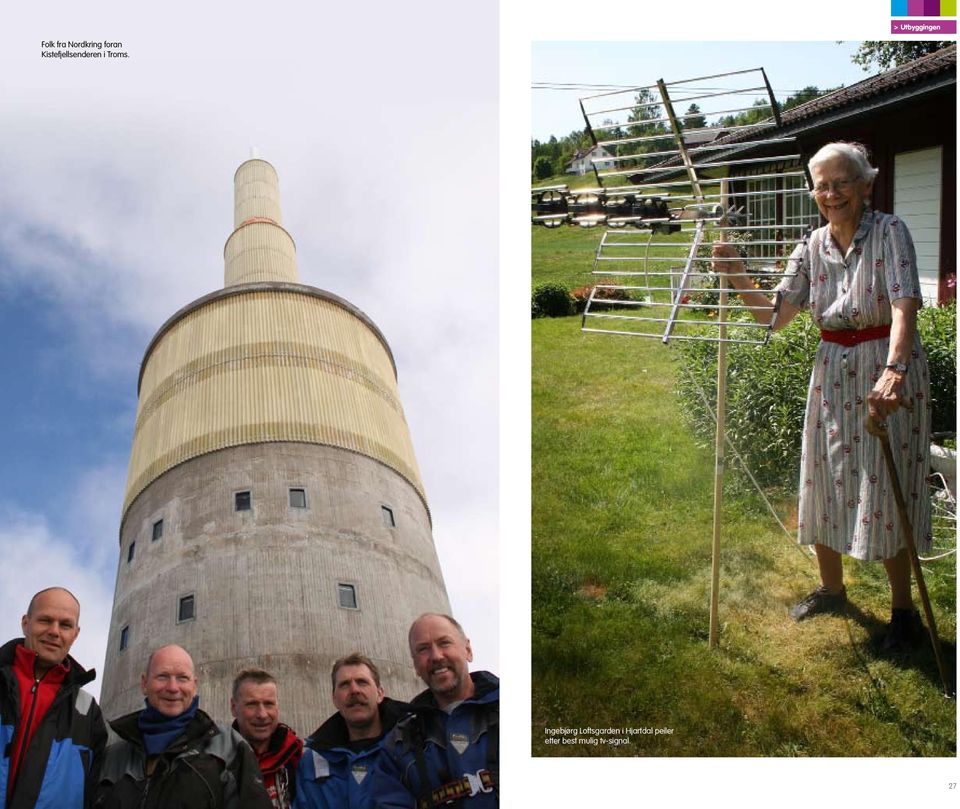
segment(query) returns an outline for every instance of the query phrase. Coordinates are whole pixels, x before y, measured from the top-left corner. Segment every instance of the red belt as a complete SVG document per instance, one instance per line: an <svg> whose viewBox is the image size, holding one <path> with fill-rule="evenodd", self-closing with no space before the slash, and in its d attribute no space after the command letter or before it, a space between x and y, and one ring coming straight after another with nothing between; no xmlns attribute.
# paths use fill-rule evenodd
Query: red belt
<svg viewBox="0 0 960 809"><path fill-rule="evenodd" d="M889 336L891 329L890 324L857 330L853 329L847 330L821 330L821 340L849 347L865 342L880 339Z"/></svg>

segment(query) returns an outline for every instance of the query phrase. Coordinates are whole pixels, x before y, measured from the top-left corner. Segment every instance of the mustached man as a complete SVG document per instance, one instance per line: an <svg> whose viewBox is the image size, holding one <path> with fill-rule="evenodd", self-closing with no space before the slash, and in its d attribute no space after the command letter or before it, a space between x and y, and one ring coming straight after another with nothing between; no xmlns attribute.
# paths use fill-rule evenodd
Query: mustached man
<svg viewBox="0 0 960 809"><path fill-rule="evenodd" d="M356 652L335 662L331 674L332 700L337 711L307 739L305 753L298 771L296 809L367 809L373 806L371 799L372 774L381 751L383 737L408 710L407 704L386 697L380 683L380 674L372 660Z"/></svg>

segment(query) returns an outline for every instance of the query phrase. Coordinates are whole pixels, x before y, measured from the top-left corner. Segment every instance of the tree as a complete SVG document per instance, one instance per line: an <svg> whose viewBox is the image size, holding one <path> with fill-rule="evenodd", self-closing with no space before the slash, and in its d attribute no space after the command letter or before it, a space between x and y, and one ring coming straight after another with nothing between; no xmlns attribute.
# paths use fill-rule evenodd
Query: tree
<svg viewBox="0 0 960 809"><path fill-rule="evenodd" d="M700 129L706 127L706 118L702 115L699 106L692 102L684 115L679 120L682 129Z"/></svg>
<svg viewBox="0 0 960 809"><path fill-rule="evenodd" d="M821 91L815 86L807 86L796 93L787 97L781 109L785 111L801 105L809 101L834 90L827 90Z"/></svg>
<svg viewBox="0 0 960 809"><path fill-rule="evenodd" d="M535 180L542 180L552 176L555 174L554 168L551 160L545 155L540 155L535 159L533 170Z"/></svg>
<svg viewBox="0 0 960 809"><path fill-rule="evenodd" d="M620 154L638 155L643 153L663 151L664 147L671 148L673 144L667 145L670 139L667 128L661 120L664 115L655 95L649 88L642 88L635 97L635 105L628 116L626 134L631 138L645 138L658 135L663 137L655 140L645 140L638 143L624 144L619 151ZM645 168L649 161L640 159L634 168Z"/></svg>
<svg viewBox="0 0 960 809"><path fill-rule="evenodd" d="M594 131L599 140L618 140L626 136L622 128L619 124L615 125L615 122L611 118L606 118L602 120L601 129Z"/></svg>
<svg viewBox="0 0 960 809"><path fill-rule="evenodd" d="M773 116L770 106L769 101L764 99L756 99L753 103L751 108L736 115L723 116L719 121L719 125L723 127L729 127L742 126L754 124L771 119Z"/></svg>
<svg viewBox="0 0 960 809"><path fill-rule="evenodd" d="M659 104L652 104L656 99L649 88L642 88L635 97L635 105L628 117L628 122L632 124L628 129L630 136L635 137L658 134L666 131L663 123L655 120L664 117Z"/></svg>
<svg viewBox="0 0 960 809"><path fill-rule="evenodd" d="M947 41L863 41L852 58L852 62L861 66L864 71L869 71L875 61L880 71L888 69L892 66L896 67L947 47L954 43Z"/></svg>
<svg viewBox="0 0 960 809"><path fill-rule="evenodd" d="M561 146L556 137L552 135L551 136L547 144L547 154L552 161L556 164L561 155Z"/></svg>

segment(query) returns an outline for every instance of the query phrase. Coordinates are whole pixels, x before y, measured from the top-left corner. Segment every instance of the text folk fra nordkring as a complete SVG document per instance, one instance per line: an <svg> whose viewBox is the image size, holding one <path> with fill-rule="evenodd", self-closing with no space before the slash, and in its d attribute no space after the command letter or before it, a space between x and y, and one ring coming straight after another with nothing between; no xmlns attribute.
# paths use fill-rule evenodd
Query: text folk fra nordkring
<svg viewBox="0 0 960 809"><path fill-rule="evenodd" d="M120 41L95 40L83 40L79 41L67 40L43 40L41 44L41 58L127 58L129 54L122 50L124 44Z"/></svg>

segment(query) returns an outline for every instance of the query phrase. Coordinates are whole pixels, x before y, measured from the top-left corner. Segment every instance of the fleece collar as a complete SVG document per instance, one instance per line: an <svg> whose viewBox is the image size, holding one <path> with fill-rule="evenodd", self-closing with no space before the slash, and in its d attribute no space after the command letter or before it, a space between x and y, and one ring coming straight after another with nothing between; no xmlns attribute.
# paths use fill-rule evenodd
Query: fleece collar
<svg viewBox="0 0 960 809"><path fill-rule="evenodd" d="M499 678L487 671L476 671L469 674L474 684L474 694L460 704L484 704L499 701ZM441 710L434 695L429 688L417 695L410 703L414 708L430 708Z"/></svg>
<svg viewBox="0 0 960 809"><path fill-rule="evenodd" d="M336 748L350 748L349 734L346 723L338 711L327 719L307 740L307 747L318 750L328 750ZM406 703L385 697L378 707L383 734L387 733L399 720L410 712L410 706Z"/></svg>

